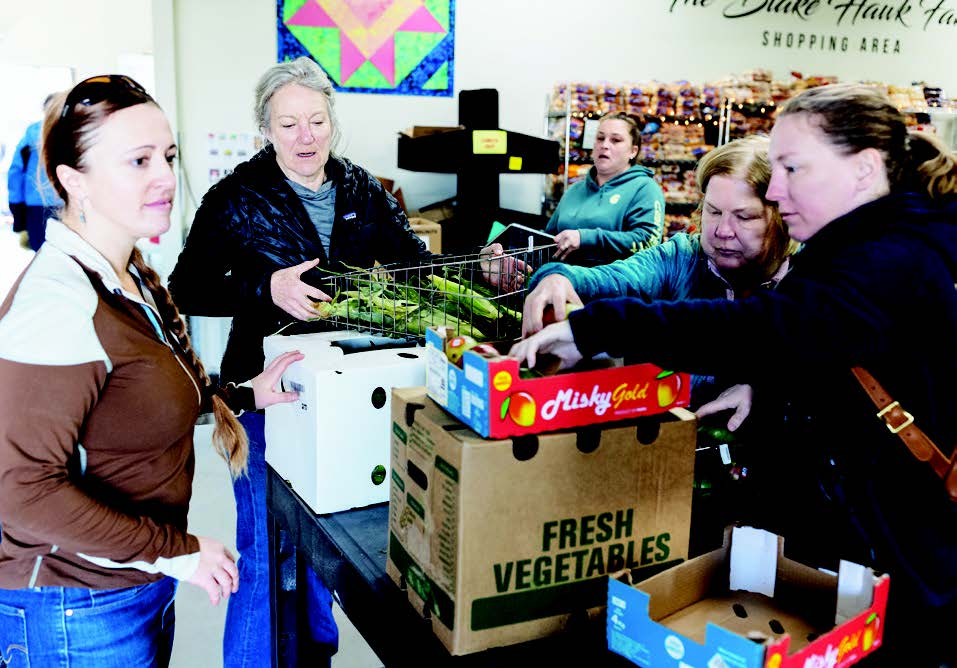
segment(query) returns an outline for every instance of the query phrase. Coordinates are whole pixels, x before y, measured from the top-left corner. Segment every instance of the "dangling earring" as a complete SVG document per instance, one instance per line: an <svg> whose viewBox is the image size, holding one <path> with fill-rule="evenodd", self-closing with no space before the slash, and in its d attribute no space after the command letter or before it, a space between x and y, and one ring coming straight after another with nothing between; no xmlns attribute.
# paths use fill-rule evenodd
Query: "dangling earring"
<svg viewBox="0 0 957 668"><path fill-rule="evenodd" d="M85 197L81 200L80 205L79 220L81 224L86 225L87 221L85 213L85 208L83 203L88 199Z"/></svg>

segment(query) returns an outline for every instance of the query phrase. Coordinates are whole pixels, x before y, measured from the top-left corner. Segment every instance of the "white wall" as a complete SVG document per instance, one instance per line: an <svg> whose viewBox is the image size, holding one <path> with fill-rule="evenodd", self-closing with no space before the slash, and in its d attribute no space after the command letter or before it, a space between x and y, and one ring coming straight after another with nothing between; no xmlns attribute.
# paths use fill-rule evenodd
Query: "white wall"
<svg viewBox="0 0 957 668"><path fill-rule="evenodd" d="M925 31L916 6L907 17L908 26L858 17L853 26L849 14L838 23L833 3L816 2L816 12L805 18L762 12L743 18L724 18L723 13L766 6L763 0L571 0L457 0L454 90L493 87L499 90L501 128L541 136L545 97L555 82L566 80L608 81L689 79L697 82L759 67L771 69L777 78L786 78L793 69L808 74L835 74L843 80L875 79L901 85L924 79L957 96L957 71L952 67L957 51L952 27L929 25ZM275 3L229 0L174 0L179 109L189 171L197 197L202 196L204 135L210 130L251 131L252 88L258 75L276 59ZM451 196L456 188L454 176L407 172L396 167L396 131L411 125L455 125L458 99L342 93L337 98L338 113L346 141L343 153L376 174L396 179L411 208ZM543 179L539 175L511 175L502 177L502 206L537 212ZM846 53L806 48L811 34L848 36L851 46ZM900 40L902 54L859 53L858 46L861 37ZM792 48L761 46L763 30L795 33ZM805 33L805 47L796 48L797 33ZM957 0L943 0L943 7L957 9Z"/></svg>
<svg viewBox="0 0 957 668"><path fill-rule="evenodd" d="M33 120L40 117L39 107L44 96L57 88L67 88L88 76L110 72L130 74L154 94L167 111L175 132L175 114L170 115L169 99L175 101L175 77L159 80L154 69L154 5L171 7L171 0L44 0L40 2L0 2L0 84L6 97L0 119L12 118ZM143 246L151 263L164 275L170 270L182 244L182 215L177 215L170 233L164 235L159 246L144 241ZM171 28L164 31L161 22L159 35L162 46L170 43ZM32 72L35 79L26 84L20 78ZM5 138L9 134L6 121L0 123ZM172 62L172 48L168 56L161 54L164 62ZM2 163L9 164L9 156Z"/></svg>
<svg viewBox="0 0 957 668"><path fill-rule="evenodd" d="M27 0L0 2L0 62L12 64L39 66L64 66L73 68L78 81L88 76L117 70L119 54L152 54L151 0Z"/></svg>

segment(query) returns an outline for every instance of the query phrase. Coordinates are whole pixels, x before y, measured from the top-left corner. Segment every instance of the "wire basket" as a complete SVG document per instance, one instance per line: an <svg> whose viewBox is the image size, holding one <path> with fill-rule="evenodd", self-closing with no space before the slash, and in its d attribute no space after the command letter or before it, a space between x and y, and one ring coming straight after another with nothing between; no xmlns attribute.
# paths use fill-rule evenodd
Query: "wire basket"
<svg viewBox="0 0 957 668"><path fill-rule="evenodd" d="M550 260L555 248L553 244L519 250L509 250L498 256L486 251L477 255L436 256L433 262L411 266L407 263L381 265L369 270L357 270L330 277L327 281L333 301L316 304L318 318L334 328L360 331L418 343L424 343L426 329L433 327L447 327L456 335L468 335L479 341L494 341L518 338L521 333L521 313L528 280L532 272Z"/></svg>

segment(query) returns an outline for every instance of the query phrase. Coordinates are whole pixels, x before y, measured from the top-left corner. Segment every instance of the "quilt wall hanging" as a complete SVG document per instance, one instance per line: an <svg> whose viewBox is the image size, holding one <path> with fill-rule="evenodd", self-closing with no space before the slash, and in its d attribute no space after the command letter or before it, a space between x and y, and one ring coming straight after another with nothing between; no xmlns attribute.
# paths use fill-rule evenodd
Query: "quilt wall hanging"
<svg viewBox="0 0 957 668"><path fill-rule="evenodd" d="M314 59L326 72L337 91L451 97L453 92L454 36L454 0L277 0L278 62L305 55Z"/></svg>

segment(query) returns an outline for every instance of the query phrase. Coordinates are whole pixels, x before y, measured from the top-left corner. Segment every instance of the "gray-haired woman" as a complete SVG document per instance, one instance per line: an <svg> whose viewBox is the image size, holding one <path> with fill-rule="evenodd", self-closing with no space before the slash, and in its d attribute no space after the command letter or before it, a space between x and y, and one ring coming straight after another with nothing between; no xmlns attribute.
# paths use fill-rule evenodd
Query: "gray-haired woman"
<svg viewBox="0 0 957 668"><path fill-rule="evenodd" d="M221 368L221 381L242 382L263 370L262 338L293 322L312 316L312 301L330 299L306 273L317 266L335 268L340 263L363 267L392 262L426 260L432 257L412 230L401 207L369 172L335 153L339 133L332 86L323 71L307 57L270 66L256 86L255 118L268 143L262 150L209 190L196 214L184 248L171 275L169 287L182 312L197 315L234 317ZM241 589L230 599L224 643L225 666L270 665L270 652L268 596L269 580L265 499L264 416L250 411L239 417L250 439L248 475L234 480ZM328 592L310 572L311 610L312 640L335 652L337 633Z"/></svg>
<svg viewBox="0 0 957 668"><path fill-rule="evenodd" d="M262 150L209 190L196 214L184 248L170 278L170 288L181 309L189 314L235 317L222 364L222 378L242 381L262 371L262 338L290 322L315 316L311 301L329 299L322 290L300 279L309 269L345 263L353 266L431 258L421 240L411 231L406 216L396 201L369 172L336 153L339 132L333 88L325 73L311 60L304 57L270 66L256 86L255 119L268 143Z"/></svg>

